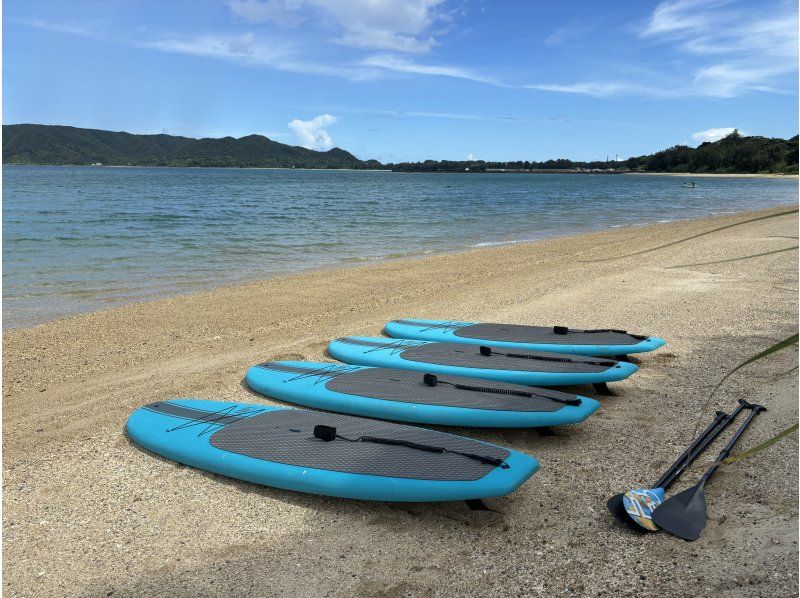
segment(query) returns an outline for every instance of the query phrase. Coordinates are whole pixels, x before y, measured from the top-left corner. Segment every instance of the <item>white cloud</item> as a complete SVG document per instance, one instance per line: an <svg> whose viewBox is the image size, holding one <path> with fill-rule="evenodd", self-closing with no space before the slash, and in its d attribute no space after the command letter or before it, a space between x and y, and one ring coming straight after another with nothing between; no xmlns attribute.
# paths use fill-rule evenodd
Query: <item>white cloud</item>
<svg viewBox="0 0 800 598"><path fill-rule="evenodd" d="M730 0L668 0L657 5L646 24L640 35L644 36L677 35L682 37L691 35L698 31L704 31L722 20L726 20L726 14L717 10L720 6L730 4ZM715 9L712 14L709 9Z"/></svg>
<svg viewBox="0 0 800 598"><path fill-rule="evenodd" d="M718 97L735 97L747 90L754 91L766 91L781 92L779 88L774 87L769 83L777 77L787 72L785 65L754 65L745 61L732 62L715 64L697 71L694 77L694 81L698 88L703 91L703 95Z"/></svg>
<svg viewBox="0 0 800 598"><path fill-rule="evenodd" d="M436 44L435 38L428 32L435 23L444 18L436 10L445 0L229 0L228 4L234 14L249 21L259 23L272 21L284 26L294 26L314 13L322 16L323 22L333 22L342 32L340 36L331 40L339 44L361 48L414 53L425 53Z"/></svg>
<svg viewBox="0 0 800 598"><path fill-rule="evenodd" d="M184 35L165 33L142 39L123 34L109 35L107 26L95 27L30 20L24 24L42 29L86 37L133 47L225 60L249 66L256 66L297 73L339 77L355 81L362 81L380 78L390 71L412 74L444 76L503 86L498 82L460 67L418 64L396 56L383 54L368 57L360 63L339 64L303 58L304 49L301 43L249 32L239 34L203 33ZM227 3L236 15L249 21L280 20L286 25L294 20L275 15L291 14L300 18L299 7L310 5L326 5L349 24L341 36L331 42L366 48L385 48L407 53L426 51L437 43L432 35L412 35L425 29L435 22L432 9L443 0L415 0L411 2L396 0L359 0L352 2L333 0L231 0ZM354 15L360 5L365 11L360 21ZM345 18L353 10L353 18Z"/></svg>
<svg viewBox="0 0 800 598"><path fill-rule="evenodd" d="M306 2L302 0L229 0L228 4L232 12L237 16L247 21L255 23L262 23L268 21L272 21L287 27L294 27L302 21L302 17L299 11Z"/></svg>
<svg viewBox="0 0 800 598"><path fill-rule="evenodd" d="M698 143L707 142L712 142L717 141L733 133L736 129L733 127L720 127L718 128L712 128L694 133L690 136Z"/></svg>
<svg viewBox="0 0 800 598"><path fill-rule="evenodd" d="M299 145L306 148L321 151L327 150L333 148L333 141L326 128L339 120L339 118L329 114L321 114L310 120L306 121L294 119L287 125L294 135Z"/></svg>
<svg viewBox="0 0 800 598"><path fill-rule="evenodd" d="M557 29L543 40L546 45L556 45L583 37L587 35L597 28L598 23L593 21L587 21L583 15L580 19L574 19Z"/></svg>
<svg viewBox="0 0 800 598"><path fill-rule="evenodd" d="M678 45L678 50L715 61L699 66L693 73L692 84L688 89L690 94L717 97L733 97L749 91L778 91L786 76L797 71L797 12L795 6L787 4L768 6L753 4L737 4L731 0L666 0L656 7L640 36Z"/></svg>
<svg viewBox="0 0 800 598"><path fill-rule="evenodd" d="M568 84L533 84L525 86L530 89L534 89L546 91L588 95L595 97L607 97L624 93L641 92L642 90L631 84L622 82L587 81Z"/></svg>
<svg viewBox="0 0 800 598"><path fill-rule="evenodd" d="M493 85L502 86L501 84L491 78L482 76L462 67L435 65L428 65L416 63L399 57L383 54L370 56L360 63L365 66L374 67L404 73L450 77L464 79Z"/></svg>
<svg viewBox="0 0 800 598"><path fill-rule="evenodd" d="M202 35L192 37L174 38L166 38L140 43L141 46L168 52L220 58L248 58L258 62L270 62L282 52L264 53L261 48L257 48L254 34L248 33L236 36Z"/></svg>
<svg viewBox="0 0 800 598"><path fill-rule="evenodd" d="M684 97L735 97L751 91L785 93L796 88L797 56L797 5L780 1L766 5L732 0L665 0L658 4L646 21L639 26L637 34L641 39L671 47L680 54L690 55L693 67L664 68L661 74L626 81L614 80L609 81L595 80L561 83L546 82L527 86L536 89L603 97L631 94L661 98Z"/></svg>
<svg viewBox="0 0 800 598"><path fill-rule="evenodd" d="M334 111L356 114L360 116L375 116L395 120L401 120L409 117L416 118L424 118L466 121L509 122L530 122L527 118L516 116L475 114L463 113L420 111L390 110L348 106L336 106ZM319 106L309 106L298 107L302 109L311 111L323 109Z"/></svg>

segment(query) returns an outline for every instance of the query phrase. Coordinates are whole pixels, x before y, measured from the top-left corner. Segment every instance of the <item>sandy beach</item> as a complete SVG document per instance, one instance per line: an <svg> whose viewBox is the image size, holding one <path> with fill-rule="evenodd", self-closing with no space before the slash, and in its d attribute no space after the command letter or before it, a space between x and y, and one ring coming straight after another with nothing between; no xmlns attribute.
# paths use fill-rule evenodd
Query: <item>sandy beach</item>
<svg viewBox="0 0 800 598"><path fill-rule="evenodd" d="M3 587L7 596L507 596L511 595L796 596L798 591L798 435L725 469L708 486L709 522L702 538L692 545L666 534L638 535L614 522L604 507L609 495L653 481L720 409L733 410L738 397L765 404L770 410L755 421L738 447L748 449L798 421L796 345L739 372L709 401L710 389L737 363L797 331L798 268L796 208L791 207L641 227L338 270L320 271L98 312L3 334ZM123 433L126 417L141 404L181 396L269 404L242 385L246 367L272 358L323 360L328 340L346 334L376 335L388 319L411 317L616 328L666 337L669 346L639 358L641 372L612 386L618 396L601 398L602 408L587 421L544 437L526 430L447 430L527 452L540 460L543 468L515 493L488 501L491 512L471 511L462 503L422 504L367 503L300 494L231 480L182 466L139 449ZM684 475L675 491L691 486L719 449Z"/></svg>

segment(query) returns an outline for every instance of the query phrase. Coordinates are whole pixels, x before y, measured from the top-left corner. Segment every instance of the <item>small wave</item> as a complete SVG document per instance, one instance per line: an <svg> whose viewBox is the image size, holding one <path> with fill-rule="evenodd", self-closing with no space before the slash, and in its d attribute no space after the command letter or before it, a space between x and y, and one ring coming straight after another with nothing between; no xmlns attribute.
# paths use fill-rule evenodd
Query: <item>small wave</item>
<svg viewBox="0 0 800 598"><path fill-rule="evenodd" d="M472 247L479 248L489 247L493 246L510 245L522 243L527 243L536 241L538 239L532 238L528 239L524 239L512 240L489 242L483 242L471 245Z"/></svg>

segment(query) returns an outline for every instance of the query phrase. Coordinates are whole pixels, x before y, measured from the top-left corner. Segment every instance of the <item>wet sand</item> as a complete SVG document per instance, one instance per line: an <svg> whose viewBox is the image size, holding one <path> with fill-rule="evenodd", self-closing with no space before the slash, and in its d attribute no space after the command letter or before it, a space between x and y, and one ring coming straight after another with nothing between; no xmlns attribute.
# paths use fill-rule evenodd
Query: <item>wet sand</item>
<svg viewBox="0 0 800 598"><path fill-rule="evenodd" d="M751 447L798 421L797 346L740 371L709 401L710 390L725 373L747 357L796 332L798 299L797 211L788 208L642 227L339 270L321 271L98 312L4 334L3 387L3 586L8 596L240 596L356 596L661 595L796 596L798 591L798 435L724 470L708 487L709 521L702 539L692 545L665 534L638 535L616 523L604 509L609 495L654 480L710 420L715 409L733 409L740 396L769 406L740 442L740 450ZM345 334L376 335L388 319L410 317L620 328L666 337L669 346L640 358L640 373L613 386L618 396L601 398L603 407L587 421L545 438L527 430L450 430L533 454L543 468L514 494L488 501L492 512L469 511L463 503L397 504L347 501L261 487L183 467L137 448L123 433L126 416L143 403L183 396L270 403L241 385L246 367L269 358L323 359L327 340ZM695 465L676 486L677 491L695 482L703 467Z"/></svg>

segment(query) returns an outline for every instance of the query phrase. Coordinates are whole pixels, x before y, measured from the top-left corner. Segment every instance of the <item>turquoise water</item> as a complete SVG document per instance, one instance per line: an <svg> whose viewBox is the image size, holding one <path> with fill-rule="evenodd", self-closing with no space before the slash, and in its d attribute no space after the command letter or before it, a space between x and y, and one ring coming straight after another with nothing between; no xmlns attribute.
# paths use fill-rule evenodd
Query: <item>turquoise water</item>
<svg viewBox="0 0 800 598"><path fill-rule="evenodd" d="M66 315L142 300L309 269L579 233L613 227L703 216L797 202L797 180L749 179L697 179L699 188L688 188L682 178L653 176L484 174L429 175L382 172L227 169L46 167L7 166L3 170L3 327L26 326Z"/></svg>

